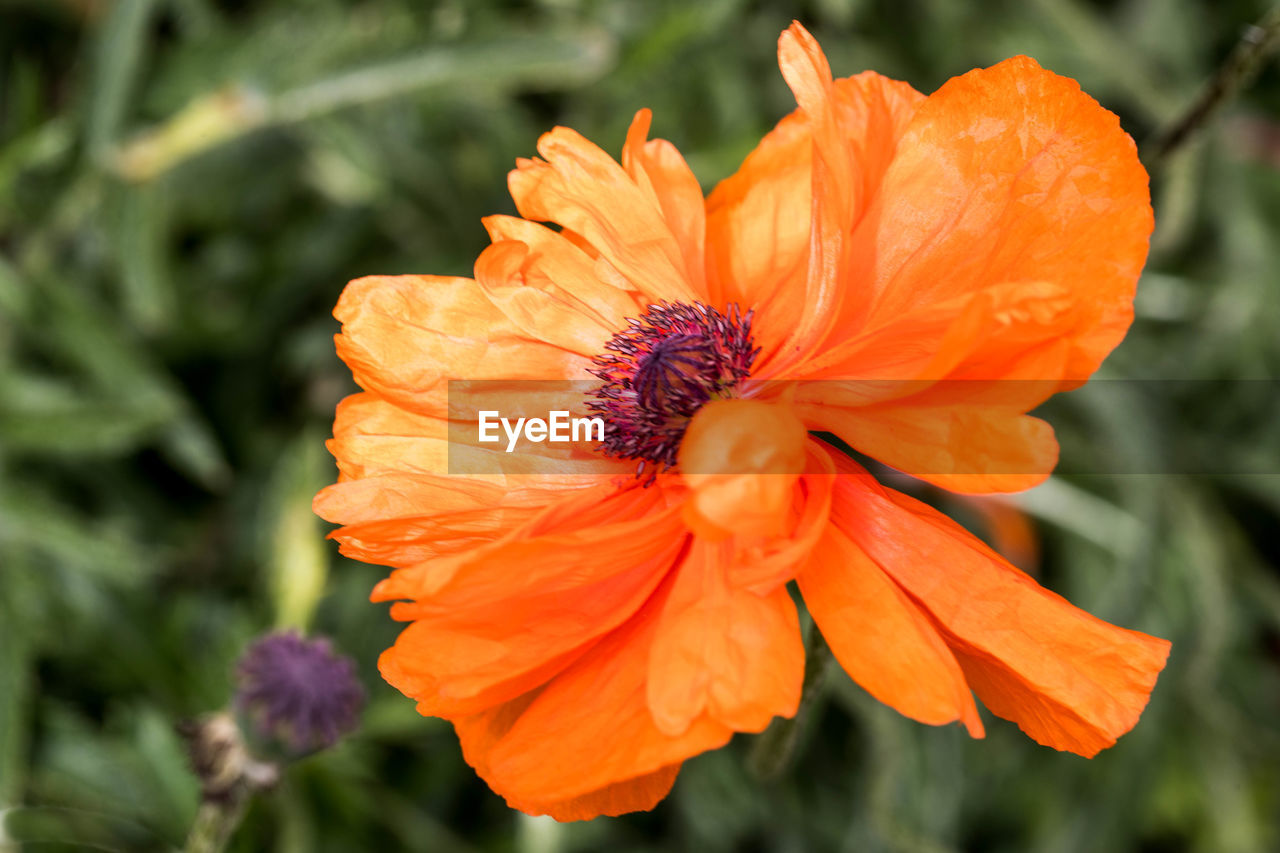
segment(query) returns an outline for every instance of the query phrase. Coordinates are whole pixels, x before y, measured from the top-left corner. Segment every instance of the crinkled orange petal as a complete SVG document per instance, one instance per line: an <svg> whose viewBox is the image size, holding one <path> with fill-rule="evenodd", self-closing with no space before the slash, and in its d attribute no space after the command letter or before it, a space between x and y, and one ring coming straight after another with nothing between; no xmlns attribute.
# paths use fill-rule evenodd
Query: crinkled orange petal
<svg viewBox="0 0 1280 853"><path fill-rule="evenodd" d="M662 489L619 488L604 483L593 488L561 493L557 498L546 498L537 516L477 551L398 570L375 587L373 600L423 599L449 591L453 606L483 607L514 590L538 591L549 578L561 573L570 581L589 579L593 571L605 573L616 567L594 567L582 561L593 543L608 541L615 550L610 555L620 562L643 562L677 541L683 532L679 522L679 508ZM533 560L529 568L516 573L502 567L502 560L490 560L490 555L502 550L509 560ZM558 549L569 549L558 565L554 554ZM658 542L657 531L667 535ZM655 535L643 536L647 529Z"/></svg>
<svg viewBox="0 0 1280 853"><path fill-rule="evenodd" d="M370 392L351 395L338 404L334 426L334 438L327 443L344 481L388 475L447 475L451 481L476 480L506 487L534 485L545 488L558 481L569 487L587 481L581 476L588 473L615 474L629 469L574 446L549 443L521 443L520 453L506 453L507 436L492 445L477 442L476 411L484 409L544 413L557 408L574 409L574 414L585 414L580 386L569 382L468 382L459 380L420 396L431 407L447 410L449 416L413 412ZM526 469L546 475L535 483L528 480L519 483L503 475Z"/></svg>
<svg viewBox="0 0 1280 853"><path fill-rule="evenodd" d="M1089 757L1109 746L1137 723L1170 650L1169 642L1104 622L1041 587L951 520L926 505L881 486L865 475L841 477L832 508L843 532L931 617L981 701L997 716L1012 720L1036 742Z"/></svg>
<svg viewBox="0 0 1280 853"><path fill-rule="evenodd" d="M589 820L601 816L614 816L637 811L648 811L658 804L670 792L679 773L680 765L674 764L649 774L613 784L587 794L567 800L555 802L526 801L508 802L513 807L532 815L547 815L559 821Z"/></svg>
<svg viewBox="0 0 1280 853"><path fill-rule="evenodd" d="M475 605L451 606L447 592L423 603L400 602L392 606L392 617L415 620L379 659L379 669L388 682L416 700L421 714L449 717L476 712L515 697L547 681L605 633L625 621L646 600L667 571L680 546L677 539L651 559L632 565L629 559L570 585L561 579L561 589L551 592L517 590L491 601L488 612L505 614L503 619L480 620L479 613L485 610ZM508 549L499 549L490 559L509 572ZM608 547L614 543L604 538L595 547ZM566 548L566 560L576 555Z"/></svg>
<svg viewBox="0 0 1280 853"><path fill-rule="evenodd" d="M874 697L914 720L936 726L960 720L974 737L983 737L984 731L968 685L955 658L925 614L866 554L835 526L831 526L797 578L806 606L843 670Z"/></svg>
<svg viewBox="0 0 1280 853"><path fill-rule="evenodd" d="M803 272L806 263L810 231L812 139L803 112L797 110L778 123L745 160L737 172L719 183L707 199L707 268L708 292L713 304L737 303L756 310L761 317L767 311L778 316L799 309L778 294L791 291L782 285ZM786 324L755 323L756 341L770 350L778 349L787 330Z"/></svg>
<svg viewBox="0 0 1280 853"><path fill-rule="evenodd" d="M757 340L763 351L756 375L785 374L798 357L810 353L837 324L839 303L861 296L836 279L845 263L846 237L863 215L896 148L898 138L922 96L911 87L870 72L832 82L828 64L815 40L795 23L779 40L779 63L801 107L768 134L735 175L720 183L708 199L708 276L710 293L720 302L734 301L757 310Z"/></svg>
<svg viewBox="0 0 1280 853"><path fill-rule="evenodd" d="M701 293L705 293L704 274L705 236L705 203L700 184L675 146L663 139L646 140L652 118L650 110L642 109L636 115L629 129L622 153L622 164L636 184L653 196L682 252L688 281Z"/></svg>
<svg viewBox="0 0 1280 853"><path fill-rule="evenodd" d="M411 474L387 474L337 483L321 491L313 502L313 508L326 521L352 525L421 515L426 508L443 513L482 506L488 502L501 500L505 493L501 485L468 478L449 479L435 476Z"/></svg>
<svg viewBox="0 0 1280 853"><path fill-rule="evenodd" d="M603 639L544 687L480 716L454 720L467 759L494 790L514 804L555 802L581 797L615 784L651 775L706 750L722 746L731 736L733 730L703 714L678 736L665 735L655 724L646 699L650 655L658 624L671 584L670 578L634 617Z"/></svg>
<svg viewBox="0 0 1280 853"><path fill-rule="evenodd" d="M593 505L605 506L599 495L614 491L614 486L594 477L572 486L562 481L523 477L505 485L460 477L428 477L409 475L377 477L337 484L320 492L312 506L325 520L347 524L330 534L342 544L342 553L353 558L421 573L428 562L438 557L455 555L455 560L467 560L464 551L491 545L518 532L527 537L564 530L545 525L545 519L558 514L572 514L582 527L613 522L616 518L604 518L589 510ZM454 562L434 563L437 575Z"/></svg>
<svg viewBox="0 0 1280 853"><path fill-rule="evenodd" d="M1068 354L1067 341L1055 340L1029 351L1007 365L1008 377L996 380L949 378L905 399L859 410L831 429L839 434L849 433L851 443L885 463L948 490L966 495L1024 491L1043 482L1057 465L1058 445L1051 425L1024 412L1035 407L1061 388L1057 380L1041 378L1060 376Z"/></svg>
<svg viewBox="0 0 1280 853"><path fill-rule="evenodd" d="M434 558L463 551L488 543L536 515L538 508L505 502L500 489L489 490L490 504L482 504L486 491L449 489L444 478L408 478L384 477L341 483L327 488L317 495L312 505L317 514L330 521L351 521L329 535L340 543L340 552L349 558L392 567L410 567ZM399 506L388 500L387 518L380 517L376 508L394 494ZM444 501L460 500L467 508L449 509ZM431 496L442 495L442 502L432 502ZM357 520L368 515L369 520Z"/></svg>
<svg viewBox="0 0 1280 853"><path fill-rule="evenodd" d="M508 178L509 189L521 215L527 219L554 222L580 236L598 252L597 276L608 283L618 278L649 300L694 301L702 283L689 281L683 248L665 219L659 200L640 186L611 156L573 130L559 127L539 138L538 149L544 160L520 159Z"/></svg>
<svg viewBox="0 0 1280 853"><path fill-rule="evenodd" d="M538 223L512 216L494 215L482 220L492 242L513 240L524 244L529 250L521 271L527 284L564 296L580 304L605 326L615 331L625 325L626 319L637 314L639 305L634 292L597 277L595 259L563 234Z"/></svg>
<svg viewBox="0 0 1280 853"><path fill-rule="evenodd" d="M1063 333L1079 316L1077 300L1066 287L1049 282L1005 282L924 306L908 314L890 319L885 325L862 331L810 358L804 366L804 379L813 380L855 377L859 380L894 379L906 382L960 378L992 380L1012 378L1010 374L1026 355L1062 339ZM1050 392L1056 390L1061 368L1042 376Z"/></svg>
<svg viewBox="0 0 1280 853"><path fill-rule="evenodd" d="M1057 462L1057 444L1047 423L1023 415L1060 390L1071 348L1056 323L1075 308L1060 286L1033 282L1000 285L923 308L884 327L847 341L825 366L810 365L816 377L857 376L860 380L814 379L796 384L795 409L811 426L834 433L857 450L891 466L957 492L1019 491L1041 483Z"/></svg>
<svg viewBox="0 0 1280 853"><path fill-rule="evenodd" d="M341 543L342 553L353 558L398 567L414 565L434 557L491 542L568 493L609 482L610 475L629 470L626 464L596 456L581 461L558 453L548 444L536 445L518 454L506 454L499 450L479 450L456 441L450 448L447 440L448 426L444 418L407 411L373 393L367 392L346 397L338 407L330 449L337 461L342 481L318 493L312 507L323 518L346 526L330 534ZM465 476L457 469L466 467L467 455L488 457L473 464L482 474ZM537 476L506 476L518 467L543 471ZM446 395L442 387L422 397L433 401ZM532 396L521 390L521 399Z"/></svg>
<svg viewBox="0 0 1280 853"><path fill-rule="evenodd" d="M407 474L379 476L341 482L323 489L313 501L313 510L327 521L345 525L330 535L342 544L342 553L355 559L398 567L416 566L429 558L488 543L536 517L549 503L554 504L566 495L599 486L600 478L592 474L582 478L518 477L509 482L462 477Z"/></svg>
<svg viewBox="0 0 1280 853"><path fill-rule="evenodd" d="M835 324L842 301L853 294L841 286L840 275L849 232L862 199L857 197L853 179L853 166L849 160L835 109L831 70L816 40L796 22L779 37L779 66L807 120L813 140L811 185L812 195L808 256L802 287L786 294L799 310L794 322L787 322L788 336L779 350L763 353L757 368L757 376L784 374L823 342ZM778 318L761 315L761 323L778 322Z"/></svg>
<svg viewBox="0 0 1280 853"><path fill-rule="evenodd" d="M598 642L599 636L587 637L560 650L517 658L507 654L508 646L499 640L488 640L477 633L453 629L427 619L410 623L401 633L394 644L379 655L378 670L386 682L416 702L416 710L423 715L455 720L489 711L543 686ZM460 675L441 658L444 653L455 654L460 663L482 661L483 671Z"/></svg>
<svg viewBox="0 0 1280 853"><path fill-rule="evenodd" d="M418 474L485 481L510 488L533 485L544 489L558 482L569 488L590 482L594 475L610 476L631 472L627 464L601 456L578 444L522 443L518 453L506 453L507 439L500 429L497 443L479 443L477 417L483 409L503 413L544 413L561 408L576 416L586 415L581 384L567 381L538 382L485 380L477 382L456 379L419 395L418 402L437 414L423 414L402 407L372 392L349 396L338 406L333 438L327 445L336 458L343 481L385 475ZM540 475L535 483L522 475L530 474Z"/></svg>
<svg viewBox="0 0 1280 853"><path fill-rule="evenodd" d="M977 494L1017 492L1036 486L1050 475L1058 459L1058 444L1051 425L1041 419L980 401L971 405L933 406L926 397L915 406L908 403L843 410L816 406L798 407L811 427L835 433L860 452L911 475L952 491Z"/></svg>
<svg viewBox="0 0 1280 853"><path fill-rule="evenodd" d="M804 653L795 606L784 587L762 596L740 587L732 576L731 544L695 540L687 557L680 563L670 596L666 600L648 663L647 701L657 728L667 735L681 735L704 714L736 731L761 732L775 716L792 717L799 704L804 667Z"/></svg>
<svg viewBox="0 0 1280 853"><path fill-rule="evenodd" d="M668 794L682 766L677 762L639 776L612 783L590 792L565 799L549 799L540 796L524 797L502 794L510 807L532 815L548 815L560 821L588 820L600 816L611 816L651 809ZM456 719L454 723L466 759L482 777L488 779L489 752L508 732L519 716L539 693L534 691L484 713Z"/></svg>
<svg viewBox="0 0 1280 853"><path fill-rule="evenodd" d="M333 314L343 323L343 332L335 338L338 354L351 369L357 383L404 408L425 414L443 414L440 386L449 379L535 379L588 378L589 358L531 338L494 306L477 283L471 279L424 276L372 276L352 281L345 289Z"/></svg>
<svg viewBox="0 0 1280 853"><path fill-rule="evenodd" d="M872 328L925 306L1005 281L1050 281L1068 289L1080 305L1063 334L1070 334L1069 379L1086 379L1124 335L1132 318L1132 298L1147 252L1152 219L1146 174L1137 158L1135 145L1112 114L1080 90L1076 81L1050 73L1025 56L952 79L920 105L901 139L876 199L854 236L854 256L864 261L850 269L849 286L874 297L864 313L844 318Z"/></svg>
<svg viewBox="0 0 1280 853"><path fill-rule="evenodd" d="M661 502L652 490L632 489L595 502L609 507L596 513L613 521L523 539L518 531L509 538L449 560L436 560L419 569L399 570L375 589L374 599L412 598L392 605L392 617L414 621L378 664L385 679L418 702L421 713L448 717L480 711L538 686L570 662L579 651L632 616L662 580L680 550L683 536L675 508L656 509ZM593 500L591 494L569 500L581 506ZM602 551L612 556L606 563L596 559Z"/></svg>
<svg viewBox="0 0 1280 853"><path fill-rule="evenodd" d="M475 278L490 300L512 325L527 337L589 359L597 355L616 330L607 324L580 302L555 288L534 286L528 283L524 268L531 252L524 243L512 240L493 243L482 252L475 263Z"/></svg>
<svg viewBox="0 0 1280 853"><path fill-rule="evenodd" d="M447 425L443 418L419 415L396 406L374 393L364 392L347 396L338 404L333 428L334 436L327 444L344 480L408 473L425 474L442 474L448 471Z"/></svg>
<svg viewBox="0 0 1280 853"><path fill-rule="evenodd" d="M948 330L933 370L937 375L945 368L951 385L947 392L951 399L966 399L974 396L961 390L965 385L986 382L991 390L998 389L1008 402L1020 398L1020 405L1028 409L1038 405L1054 392L1054 381L1069 376L1071 348L1070 338L1084 313L1080 302L1062 286L1047 282L1017 282L989 288L970 301L965 310ZM1040 383L1033 391L1031 383Z"/></svg>

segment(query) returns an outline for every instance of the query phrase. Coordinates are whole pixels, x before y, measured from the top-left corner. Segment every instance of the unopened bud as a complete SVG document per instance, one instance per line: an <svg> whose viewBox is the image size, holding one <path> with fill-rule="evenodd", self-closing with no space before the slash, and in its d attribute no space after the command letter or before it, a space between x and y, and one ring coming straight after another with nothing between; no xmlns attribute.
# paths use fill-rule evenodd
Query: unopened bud
<svg viewBox="0 0 1280 853"><path fill-rule="evenodd" d="M351 659L336 653L326 639L307 640L295 633L287 632L269 635L253 643L240 659L237 669L237 687L233 707L253 751L263 757L297 758L331 746L356 727L365 698Z"/></svg>

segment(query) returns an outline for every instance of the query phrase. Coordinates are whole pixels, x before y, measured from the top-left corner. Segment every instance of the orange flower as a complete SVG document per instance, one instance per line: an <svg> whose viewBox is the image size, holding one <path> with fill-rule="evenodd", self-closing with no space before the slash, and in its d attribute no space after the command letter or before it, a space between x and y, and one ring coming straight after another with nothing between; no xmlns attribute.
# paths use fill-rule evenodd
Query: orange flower
<svg viewBox="0 0 1280 853"><path fill-rule="evenodd" d="M636 116L618 163L574 131L559 127L538 140L540 159L520 160L508 183L521 216L486 219L492 243L477 260L474 279L421 276L369 277L350 283L337 306L339 352L364 390L340 404L331 443L341 479L315 499L348 556L395 567L372 595L408 626L379 662L383 676L428 714L453 721L468 763L516 809L574 820L653 807L670 789L683 760L797 711L805 662L798 616L786 586L792 579L842 667L873 696L924 724L962 723L975 738L984 733L973 695L1040 743L1091 757L1135 725L1168 653L1168 642L1104 623L1044 589L937 511L885 486L815 433L834 434L862 453L948 489L975 494L1021 490L1043 480L1057 460L1052 428L1026 413L1054 392L1084 383L1125 333L1152 223L1146 176L1116 118L1066 80L1022 56L951 80L930 97L870 72L835 81L815 40L796 23L780 37L780 65L799 105L708 199L672 144L647 139L649 112ZM542 443L519 455L471 447L476 473L449 473L447 380L592 379L605 380L587 406L610 417L610 433L599 453L568 453Z"/></svg>

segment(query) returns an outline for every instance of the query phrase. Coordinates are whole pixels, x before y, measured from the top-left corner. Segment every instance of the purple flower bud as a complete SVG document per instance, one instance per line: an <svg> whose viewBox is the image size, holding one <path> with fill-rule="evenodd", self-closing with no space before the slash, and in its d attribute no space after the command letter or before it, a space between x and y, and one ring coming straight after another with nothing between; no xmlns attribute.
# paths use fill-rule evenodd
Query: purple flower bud
<svg viewBox="0 0 1280 853"><path fill-rule="evenodd" d="M268 635L254 642L243 654L237 666L237 687L233 705L247 735L258 746L295 758L332 746L341 737L355 728L365 699L364 691L357 679L354 664L350 658L335 653L327 639L307 640L292 631Z"/></svg>

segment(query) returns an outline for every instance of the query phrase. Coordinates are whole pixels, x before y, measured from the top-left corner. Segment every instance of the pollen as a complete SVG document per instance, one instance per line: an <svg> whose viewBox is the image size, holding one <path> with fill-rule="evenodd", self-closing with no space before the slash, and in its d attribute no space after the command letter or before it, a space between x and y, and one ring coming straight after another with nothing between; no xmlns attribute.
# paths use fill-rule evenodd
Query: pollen
<svg viewBox="0 0 1280 853"><path fill-rule="evenodd" d="M752 311L743 315L736 304L730 304L724 312L700 303L663 303L652 305L606 343L604 352L593 360L592 374L604 381L585 406L605 419L605 437L599 448L606 456L637 461L637 475L656 474L675 465L681 441L691 419L709 401L733 397L735 388L749 373L760 348L754 346L751 333Z"/></svg>

